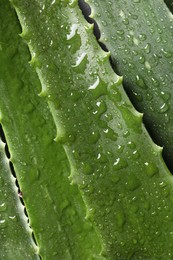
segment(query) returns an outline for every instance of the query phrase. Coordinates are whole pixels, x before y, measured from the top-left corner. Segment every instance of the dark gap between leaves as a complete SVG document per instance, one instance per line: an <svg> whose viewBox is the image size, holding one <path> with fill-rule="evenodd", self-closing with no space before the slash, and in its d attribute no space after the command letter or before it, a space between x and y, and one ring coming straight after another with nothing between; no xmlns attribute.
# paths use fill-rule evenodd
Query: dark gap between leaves
<svg viewBox="0 0 173 260"><path fill-rule="evenodd" d="M101 42L99 42L100 37L101 35L100 30L97 23L96 24L95 20L88 16L91 14L91 9L89 5L84 1L83 0L79 0L79 2L78 3L81 10L85 18L90 24L94 24L94 34L98 42L102 49L106 52L108 52L108 50L106 46L106 45Z"/></svg>
<svg viewBox="0 0 173 260"><path fill-rule="evenodd" d="M11 161L9 161L9 165L11 173L15 179L15 184L18 190L18 195L21 203L24 207L24 213L27 218L27 222L29 226L29 219L28 215L24 202L22 198L22 193L20 189L16 175L14 168L14 167ZM0 137L2 141L5 145L5 153L8 159L10 159L10 154L7 143L3 129L1 123L0 126ZM32 238L34 242L36 245L37 247L38 245L35 238L33 231L32 232ZM33 229L30 226L31 230ZM38 257L41 259L41 256Z"/></svg>

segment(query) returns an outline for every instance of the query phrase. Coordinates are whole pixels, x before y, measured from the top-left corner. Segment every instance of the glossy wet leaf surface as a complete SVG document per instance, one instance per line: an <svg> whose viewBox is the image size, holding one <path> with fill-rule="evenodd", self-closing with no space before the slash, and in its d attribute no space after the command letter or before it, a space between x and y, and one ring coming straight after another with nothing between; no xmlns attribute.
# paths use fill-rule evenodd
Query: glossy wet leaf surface
<svg viewBox="0 0 173 260"><path fill-rule="evenodd" d="M11 160L13 164L30 220L30 224L38 244L38 250L43 259L92 259L93 255L97 258L101 249L100 243L91 223L85 219L86 211L83 201L77 187L71 184L68 178L70 171L69 164L62 146L55 143L56 130L51 115L45 102L38 95L41 90L40 83L35 72L28 63L30 56L28 49L26 45L19 35L21 29L14 11L8 2L0 0L0 36L1 40L0 59L0 84L1 100L0 105L1 121L8 144L11 156ZM16 260L20 257L24 258L19 249L16 252ZM26 244L27 240L24 237L23 250L27 252ZM6 234L8 243L11 243L10 234ZM5 259L14 259L6 253ZM16 244L18 238L16 235Z"/></svg>
<svg viewBox="0 0 173 260"><path fill-rule="evenodd" d="M18 0L12 2L16 9L23 29L22 36L28 43L32 57L31 64L35 67L40 79L42 86L41 96L45 98L48 103L56 125L57 131L56 142L62 144L66 152L71 168L70 178L80 189L87 211L87 216L97 231L103 248L102 255L109 259L119 258L124 259L164 259L172 259L172 220L173 216L172 205L172 177L161 158L161 149L152 142L142 123L142 116L132 106L123 89L120 78L114 73L109 63L109 54L102 52L93 35L91 26L86 23L80 11L76 1L61 1L57 2L41 1L25 2Z"/></svg>
<svg viewBox="0 0 173 260"><path fill-rule="evenodd" d="M87 1L91 8L91 15L98 24L101 32L101 36L100 41L104 43L110 52L114 68L118 73L124 77L124 85L127 92L133 103L138 110L144 114L144 122L151 136L156 143L163 147L163 152L164 158L168 165L171 171L173 171L172 161L173 147L172 139L173 133L173 109L172 105L173 85L172 68L173 62L172 42L173 30L173 20L172 16L164 2L160 0L156 1L152 1L132 0L128 1L124 0L112 1L107 1L89 0ZM171 6L171 1L166 2Z"/></svg>

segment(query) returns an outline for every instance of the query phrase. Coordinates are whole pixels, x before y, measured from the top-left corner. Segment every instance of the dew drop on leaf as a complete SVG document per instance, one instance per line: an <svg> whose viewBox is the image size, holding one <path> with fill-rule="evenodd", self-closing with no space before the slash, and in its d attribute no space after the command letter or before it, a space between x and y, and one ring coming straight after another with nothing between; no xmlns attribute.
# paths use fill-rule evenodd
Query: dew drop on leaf
<svg viewBox="0 0 173 260"><path fill-rule="evenodd" d="M17 218L14 214L14 216L9 216L9 219L14 222L18 221L17 220Z"/></svg>
<svg viewBox="0 0 173 260"><path fill-rule="evenodd" d="M83 174L88 175L94 174L93 173L93 168L91 164L87 163L82 163L82 170Z"/></svg>
<svg viewBox="0 0 173 260"><path fill-rule="evenodd" d="M0 219L0 229L2 229L6 227L7 225L7 223L5 219Z"/></svg>
<svg viewBox="0 0 173 260"><path fill-rule="evenodd" d="M98 130L94 131L93 131L90 136L89 138L89 142L92 144L93 144L97 143L100 137L100 134Z"/></svg>
<svg viewBox="0 0 173 260"><path fill-rule="evenodd" d="M145 165L146 173L147 173L149 177L153 177L155 175L159 172L158 167L152 163L146 162L143 164Z"/></svg>
<svg viewBox="0 0 173 260"><path fill-rule="evenodd" d="M139 179L133 174L131 174L128 180L125 184L126 184L126 188L131 191L133 191L137 189L141 186L141 183Z"/></svg>
<svg viewBox="0 0 173 260"><path fill-rule="evenodd" d="M7 207L6 204L7 203L3 203L1 204L0 205L0 212L5 211Z"/></svg>
<svg viewBox="0 0 173 260"><path fill-rule="evenodd" d="M146 89L147 87L142 77L138 75L136 77L136 82L139 87L143 89Z"/></svg>
<svg viewBox="0 0 173 260"><path fill-rule="evenodd" d="M159 82L156 78L152 77L151 79L153 84L155 85L153 86L159 86L160 83Z"/></svg>
<svg viewBox="0 0 173 260"><path fill-rule="evenodd" d="M147 38L148 37L144 34L140 34L139 37L139 38L141 41L145 41Z"/></svg>
<svg viewBox="0 0 173 260"><path fill-rule="evenodd" d="M144 48L145 51L148 55L151 51L151 44L149 43L148 42Z"/></svg>
<svg viewBox="0 0 173 260"><path fill-rule="evenodd" d="M171 58L172 56L172 52L169 51L164 49L161 49L161 50L163 54L166 58Z"/></svg>
<svg viewBox="0 0 173 260"><path fill-rule="evenodd" d="M120 177L115 174L112 174L111 177L112 182L117 184L120 180Z"/></svg>
<svg viewBox="0 0 173 260"><path fill-rule="evenodd" d="M169 107L169 105L165 103L163 103L160 107L159 113L164 113L168 111Z"/></svg>
<svg viewBox="0 0 173 260"><path fill-rule="evenodd" d="M120 170L126 168L128 166L127 162L124 158L120 158L120 157L116 159L113 164L113 169L116 170Z"/></svg>
<svg viewBox="0 0 173 260"><path fill-rule="evenodd" d="M130 24L129 23L129 19L128 18L124 18L122 22L126 25Z"/></svg>

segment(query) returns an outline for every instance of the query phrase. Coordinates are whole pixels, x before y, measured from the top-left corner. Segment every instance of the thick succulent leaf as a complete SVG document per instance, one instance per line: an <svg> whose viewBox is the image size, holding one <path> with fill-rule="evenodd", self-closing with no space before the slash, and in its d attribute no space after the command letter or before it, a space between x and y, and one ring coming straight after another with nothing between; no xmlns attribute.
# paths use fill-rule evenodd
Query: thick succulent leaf
<svg viewBox="0 0 173 260"><path fill-rule="evenodd" d="M14 167L29 217L31 226L38 244L39 250L39 254L45 259L93 259L93 256L97 257L101 248L98 238L90 222L85 219L86 211L83 201L77 187L71 185L68 178L69 174L69 165L64 151L61 145L57 145L54 140L55 134L55 128L52 117L45 102L37 95L41 91L39 81L36 72L32 69L28 63L30 56L28 49L19 35L21 31L18 20L14 12L7 0L0 0L0 36L1 42L0 61L0 85L1 99L0 103L1 119L4 129ZM24 248L26 242L24 241Z"/></svg>
<svg viewBox="0 0 173 260"><path fill-rule="evenodd" d="M163 152L164 158L172 172L173 170L173 108L172 104L173 88L173 54L172 50L173 22L172 14L169 11L163 0L159 0L155 1L151 0L147 1L137 0L120 0L116 1L112 0L108 1L101 0L88 0L89 5L91 6L92 12L91 16L96 20L101 32L101 37L100 41L104 43L110 52L115 70L124 77L125 88L134 105L139 111L144 113L144 121L152 137L156 143L164 147Z"/></svg>
<svg viewBox="0 0 173 260"><path fill-rule="evenodd" d="M16 9L23 28L22 36L27 40L32 56L32 63L36 68L42 84L42 95L47 99L57 127L57 142L62 142L65 149L71 165L71 178L79 187L88 210L88 216L94 224L102 240L103 246L103 253L107 259L145 259L168 259L173 257L172 246L173 241L172 230L173 211L172 206L173 195L172 186L172 177L161 158L161 149L153 143L141 122L142 116L134 110L123 89L120 78L112 71L108 55L100 49L93 35L92 29L85 21L75 1L48 1L34 1L12 0Z"/></svg>
<svg viewBox="0 0 173 260"><path fill-rule="evenodd" d="M8 260L13 259L17 259L21 260L26 259L39 259L37 252L37 248L32 238L32 234L28 224L26 216L24 212L24 208L19 199L18 194L18 190L15 184L15 179L12 174L10 168L8 159L5 154L5 144L0 140L0 239L1 243L0 252L0 259L4 259Z"/></svg>

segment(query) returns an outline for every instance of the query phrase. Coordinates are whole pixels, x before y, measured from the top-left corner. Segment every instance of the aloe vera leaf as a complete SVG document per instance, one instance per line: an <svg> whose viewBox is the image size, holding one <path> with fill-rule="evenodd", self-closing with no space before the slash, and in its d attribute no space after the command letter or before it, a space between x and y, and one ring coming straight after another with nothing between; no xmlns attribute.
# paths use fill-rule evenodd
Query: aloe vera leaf
<svg viewBox="0 0 173 260"><path fill-rule="evenodd" d="M14 11L10 6L9 2L5 0L0 0L0 37L1 41L0 64L0 101L1 121L3 125L11 156L17 177L29 217L30 223L37 241L39 249L39 254L45 259L91 259L99 257L101 246L97 236L90 222L85 219L86 211L83 201L77 187L71 185L68 178L69 172L69 166L63 149L61 145L57 145L53 140L55 136L55 127L50 113L45 102L38 95L41 89L39 81L35 72L28 63L30 56L28 48L19 35L21 31L19 23Z"/></svg>
<svg viewBox="0 0 173 260"><path fill-rule="evenodd" d="M172 41L172 32L173 20L171 15L163 0L154 1L128 0L109 1L87 0L92 10L91 16L96 20L101 32L101 36L100 41L105 44L110 52L114 67L119 75L123 75L124 81L124 86L132 102L139 111L144 113L144 122L150 134L156 143L164 147L163 154L165 160L171 171L173 171L173 108L172 104L173 86L173 81L172 66L173 62Z"/></svg>
<svg viewBox="0 0 173 260"><path fill-rule="evenodd" d="M71 178L78 186L84 199L88 212L87 216L93 222L102 241L103 247L103 255L108 259L169 259L173 258L172 245L172 222L173 216L172 201L173 197L172 184L172 176L162 160L161 149L153 143L141 122L142 116L132 106L123 89L120 78L113 72L109 62L109 55L103 52L98 45L93 35L92 28L84 19L75 1L31 1L13 0L12 2L16 10L23 29L22 36L27 40L32 56L32 63L35 67L42 83L42 95L47 99L57 127L57 133L56 142L62 142L71 165Z"/></svg>
<svg viewBox="0 0 173 260"><path fill-rule="evenodd" d="M0 259L4 259L8 260L13 259L39 259L37 253L37 248L34 243L32 238L32 234L28 224L26 216L24 213L24 208L19 199L17 192L17 188L15 184L15 179L12 175L9 165L9 161L5 154L5 144L0 140L0 239L1 243L0 250Z"/></svg>

